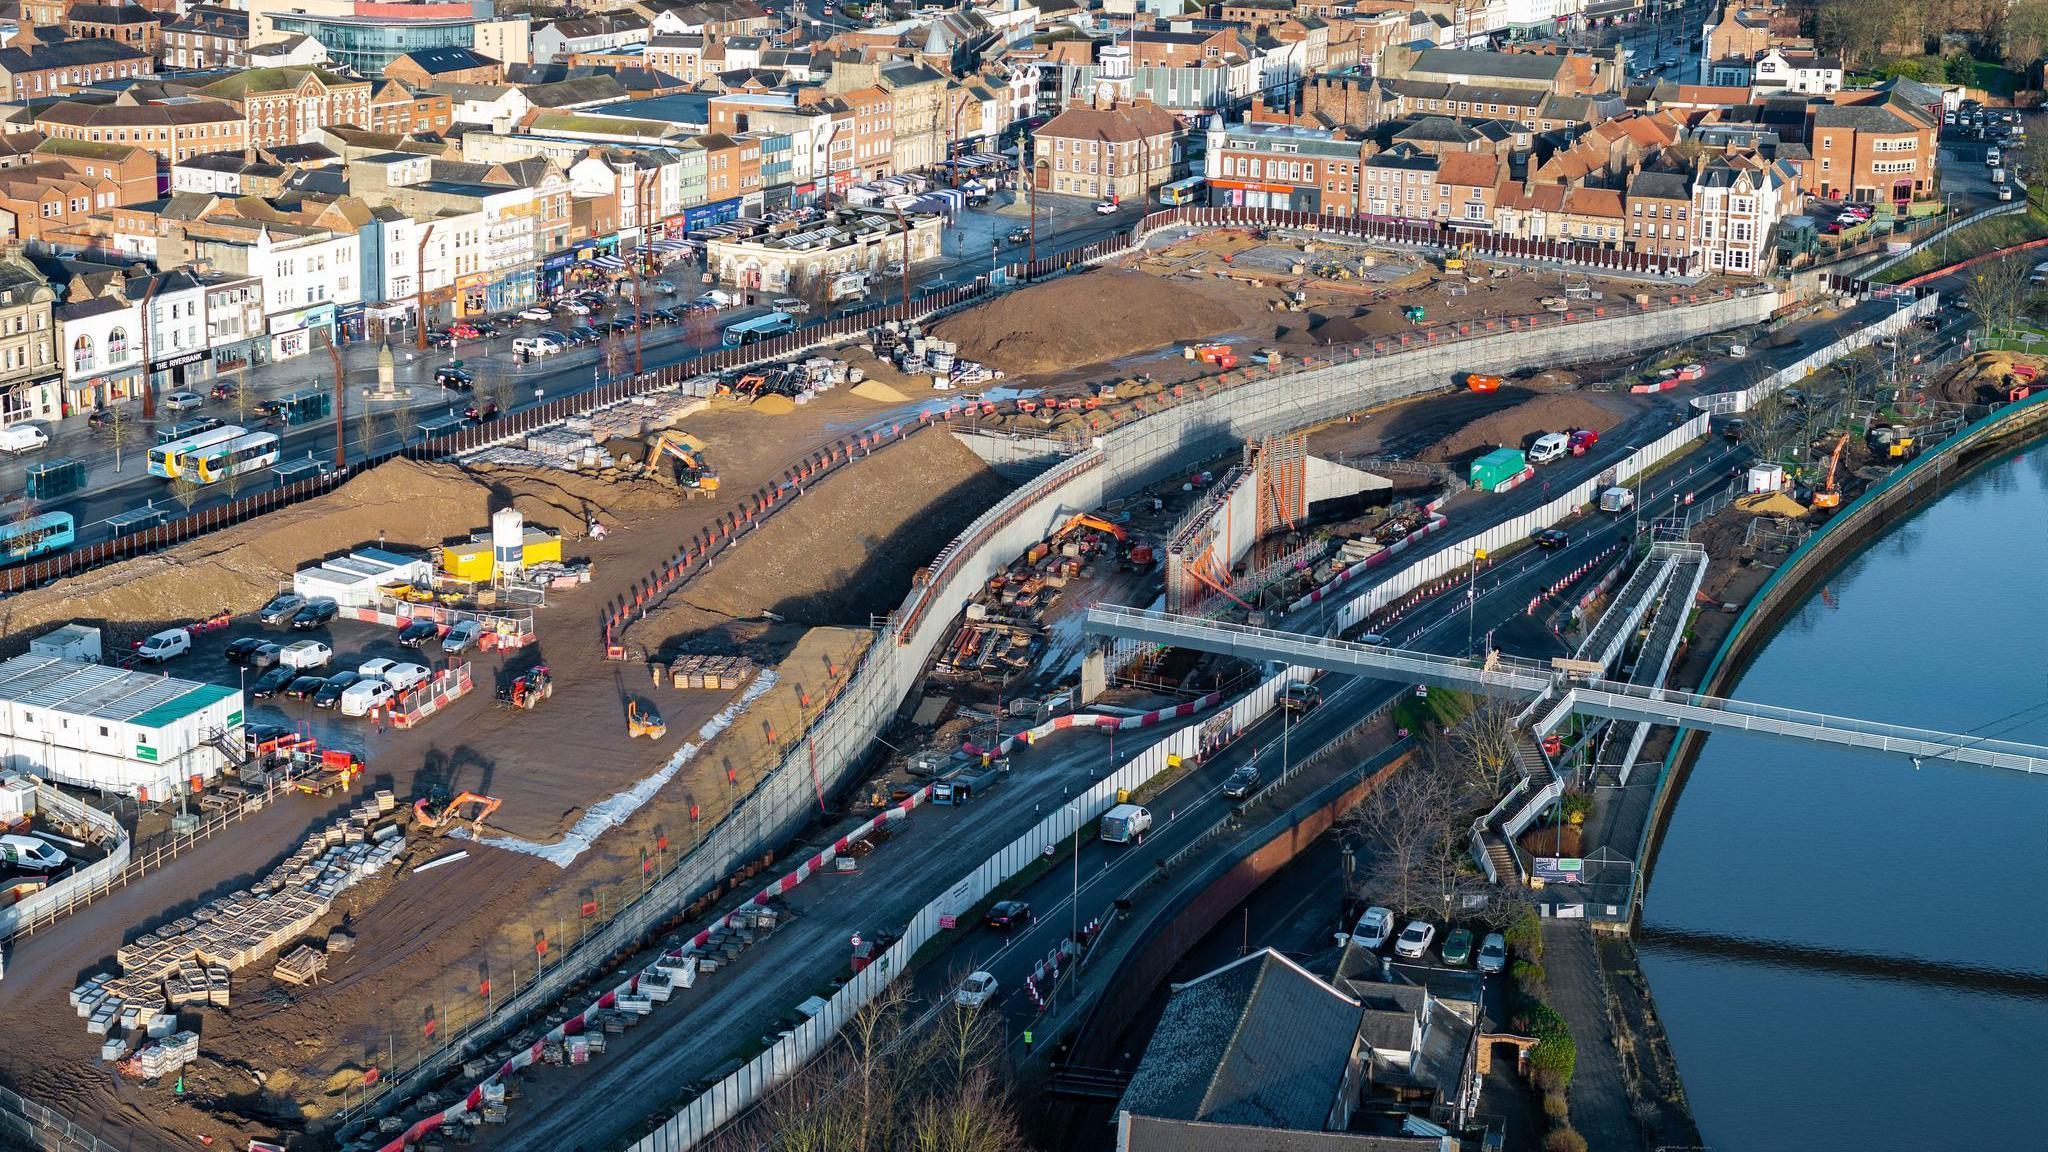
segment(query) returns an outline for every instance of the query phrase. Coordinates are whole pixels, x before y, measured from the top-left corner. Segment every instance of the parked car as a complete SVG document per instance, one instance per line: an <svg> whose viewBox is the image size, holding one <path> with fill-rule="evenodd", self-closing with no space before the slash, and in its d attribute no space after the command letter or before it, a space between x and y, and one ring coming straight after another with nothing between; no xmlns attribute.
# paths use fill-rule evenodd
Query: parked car
<svg viewBox="0 0 2048 1152"><path fill-rule="evenodd" d="M317 597L310 600L291 617L291 627L300 630L310 630L321 626L333 620L338 614L338 603L331 597Z"/></svg>
<svg viewBox="0 0 2048 1152"><path fill-rule="evenodd" d="M460 654L474 644L480 638L482 631L481 626L474 621L464 620L451 625L447 632L441 639L441 648L444 653L450 655Z"/></svg>
<svg viewBox="0 0 2048 1152"><path fill-rule="evenodd" d="M975 971L968 976L955 992L955 1002L961 1006L971 1008L978 1008L990 1002L997 993L999 986L996 976L986 971Z"/></svg>
<svg viewBox="0 0 2048 1152"><path fill-rule="evenodd" d="M280 654L280 665L300 670L321 667L329 662L333 653L329 645L308 638L285 646Z"/></svg>
<svg viewBox="0 0 2048 1152"><path fill-rule="evenodd" d="M195 392L181 390L170 393L163 398L162 404L170 412L179 413L200 408L205 400Z"/></svg>
<svg viewBox="0 0 2048 1152"><path fill-rule="evenodd" d="M1593 429L1576 429L1569 433L1569 452L1575 456L1582 455L1599 441L1599 432ZM1741 344L1732 347L1730 354L1739 358L1746 353L1737 353L1733 348L1742 348Z"/></svg>
<svg viewBox="0 0 2048 1152"><path fill-rule="evenodd" d="M260 637L242 637L229 642L223 649L223 657L230 665L246 665L250 654L264 642Z"/></svg>
<svg viewBox="0 0 2048 1152"><path fill-rule="evenodd" d="M517 314L521 319L538 322L543 322L553 319L553 314L550 309L538 306L532 306L520 310Z"/></svg>
<svg viewBox="0 0 2048 1152"><path fill-rule="evenodd" d="M1349 934L1350 943L1357 947L1372 951L1376 951L1385 946L1393 931L1394 915L1390 909L1378 906L1368 908L1359 918Z"/></svg>
<svg viewBox="0 0 2048 1152"><path fill-rule="evenodd" d="M388 670L397 666L400 662L390 658L379 657L363 662L356 670L359 676L368 679L383 679Z"/></svg>
<svg viewBox="0 0 2048 1152"><path fill-rule="evenodd" d="M233 381L222 381L214 384L209 393L212 399L219 401L232 401L239 392Z"/></svg>
<svg viewBox="0 0 2048 1152"><path fill-rule="evenodd" d="M1464 966L1472 961L1473 934L1469 928L1460 927L1452 930L1446 937L1439 953L1446 964L1456 966Z"/></svg>
<svg viewBox="0 0 2048 1152"><path fill-rule="evenodd" d="M638 316L631 313L622 313L616 315L608 321L606 325L611 332L617 333L632 332L638 325Z"/></svg>
<svg viewBox="0 0 2048 1152"><path fill-rule="evenodd" d="M440 367L434 373L434 383L449 389L464 392L473 391L475 384L474 376L467 370L455 367Z"/></svg>
<svg viewBox="0 0 2048 1152"><path fill-rule="evenodd" d="M1489 933L1483 939L1477 956L1477 967L1482 973L1496 974L1505 970L1507 964L1508 954L1507 944L1503 935L1499 933Z"/></svg>
<svg viewBox="0 0 2048 1152"><path fill-rule="evenodd" d="M489 320L476 320L471 323L480 338L494 338L501 334L501 327L496 322Z"/></svg>
<svg viewBox="0 0 2048 1152"><path fill-rule="evenodd" d="M654 309L647 314L649 321L672 324L681 322L681 316L674 309L664 307Z"/></svg>
<svg viewBox="0 0 2048 1152"><path fill-rule="evenodd" d="M463 339L476 339L481 337L481 332L471 323L464 321L459 321L450 325L448 330L453 336Z"/></svg>
<svg viewBox="0 0 2048 1152"><path fill-rule="evenodd" d="M562 301L560 306L574 315L583 316L589 315L592 309L588 304L578 299L572 298Z"/></svg>
<svg viewBox="0 0 2048 1152"><path fill-rule="evenodd" d="M292 699L304 701L314 699L326 684L326 678L318 675L297 675L282 690L282 695Z"/></svg>
<svg viewBox="0 0 2048 1152"><path fill-rule="evenodd" d="M1563 529L1543 529L1534 535L1533 541L1537 547L1544 549L1556 549L1563 548L1569 541L1568 535Z"/></svg>
<svg viewBox="0 0 2048 1152"><path fill-rule="evenodd" d="M23 422L0 428L0 450L16 455L36 450L48 445L49 437L46 431L38 424Z"/></svg>
<svg viewBox="0 0 2048 1152"><path fill-rule="evenodd" d="M251 699L260 700L275 696L300 675L298 670L280 665L267 671L249 686L248 694Z"/></svg>
<svg viewBox="0 0 2048 1152"><path fill-rule="evenodd" d="M277 666L281 663L283 648L282 644L269 641L261 641L248 655L244 663L250 669L259 671Z"/></svg>
<svg viewBox="0 0 2048 1152"><path fill-rule="evenodd" d="M673 282L665 278L660 278L648 282L648 287L657 292L664 294L674 294L677 290Z"/></svg>
<svg viewBox="0 0 2048 1152"><path fill-rule="evenodd" d="M346 716L359 717L388 704L396 694L391 685L380 679L366 677L351 685L342 693L339 703L340 712Z"/></svg>
<svg viewBox="0 0 2048 1152"><path fill-rule="evenodd" d="M286 623L307 603L306 598L295 593L283 593L274 598L258 611L259 622L265 625L278 625Z"/></svg>
<svg viewBox="0 0 2048 1152"><path fill-rule="evenodd" d="M1096 202L1094 209L1097 215L1104 216L1115 214L1119 210L1117 204L1112 201L1105 200Z"/></svg>
<svg viewBox="0 0 2048 1152"><path fill-rule="evenodd" d="M138 660L151 663L161 663L189 652L191 648L191 633L183 628L174 628L161 631L146 638L136 649Z"/></svg>
<svg viewBox="0 0 2048 1152"><path fill-rule="evenodd" d="M450 332L444 329L429 329L426 333L424 338L429 348L447 348L454 339Z"/></svg>
<svg viewBox="0 0 2048 1152"><path fill-rule="evenodd" d="M410 648L420 648L440 634L440 628L436 621L429 619L420 619L408 623L399 633L398 644Z"/></svg>
<svg viewBox="0 0 2048 1152"><path fill-rule="evenodd" d="M1255 765L1248 764L1237 768L1225 782L1222 789L1224 797L1235 799L1241 799L1249 795L1257 788L1260 781L1260 773Z"/></svg>
<svg viewBox="0 0 2048 1152"><path fill-rule="evenodd" d="M1396 940L1394 949L1396 954L1404 958L1413 959L1423 959L1436 936L1436 927L1427 921L1415 920L1409 922Z"/></svg>
<svg viewBox="0 0 2048 1152"><path fill-rule="evenodd" d="M392 663L387 661L388 666L380 677L386 682L392 685L395 691L404 691L428 680L432 675L429 669L422 665L413 663Z"/></svg>
<svg viewBox="0 0 2048 1152"><path fill-rule="evenodd" d="M987 927L1000 930L1024 927L1030 923L1032 918L1031 908L1025 901L1005 900L996 903L986 915L984 921Z"/></svg>
<svg viewBox="0 0 2048 1152"><path fill-rule="evenodd" d="M512 349L515 354L522 354L536 357L546 355L558 350L559 345L538 337L521 336L513 338Z"/></svg>
<svg viewBox="0 0 2048 1152"><path fill-rule="evenodd" d="M599 343L604 338L604 333L596 327L585 325L572 328L567 333L572 343L579 345Z"/></svg>
<svg viewBox="0 0 2048 1152"><path fill-rule="evenodd" d="M313 699L314 707L322 709L330 709L337 706L346 690L363 679L358 673L351 671L342 671L327 677Z"/></svg>
<svg viewBox="0 0 2048 1152"><path fill-rule="evenodd" d="M509 330L519 326L525 322L525 318L517 312L511 312L492 318L492 323L501 330Z"/></svg>

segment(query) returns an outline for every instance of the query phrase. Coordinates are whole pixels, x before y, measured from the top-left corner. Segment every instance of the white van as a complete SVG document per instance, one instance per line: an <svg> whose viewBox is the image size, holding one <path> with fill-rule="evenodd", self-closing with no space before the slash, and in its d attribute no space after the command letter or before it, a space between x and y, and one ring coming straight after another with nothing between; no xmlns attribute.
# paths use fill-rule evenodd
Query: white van
<svg viewBox="0 0 2048 1152"><path fill-rule="evenodd" d="M309 639L297 641L285 646L280 653L279 662L284 666L302 670L318 668L327 664L332 656L332 648L321 642Z"/></svg>
<svg viewBox="0 0 2048 1152"><path fill-rule="evenodd" d="M1532 464L1543 464L1557 459L1565 455L1569 448L1569 439L1565 434L1552 432L1545 434L1537 439L1528 452L1526 458Z"/></svg>
<svg viewBox="0 0 2048 1152"><path fill-rule="evenodd" d="M31 869L53 870L64 865L69 858L62 850L42 840L33 837L9 834L0 836L0 861L22 868Z"/></svg>
<svg viewBox="0 0 2048 1152"><path fill-rule="evenodd" d="M41 426L31 423L17 423L0 429L0 449L16 455L40 449L48 445L50 437Z"/></svg>
<svg viewBox="0 0 2048 1152"><path fill-rule="evenodd" d="M344 716L355 717L365 716L375 709L388 705L396 693L389 683L380 679L365 679L351 685L343 692L340 703L341 712Z"/></svg>
<svg viewBox="0 0 2048 1152"><path fill-rule="evenodd" d="M1120 844L1140 840L1151 827L1152 819L1148 809L1134 804L1119 804L1102 817L1099 830L1099 839L1104 842Z"/></svg>
<svg viewBox="0 0 2048 1152"><path fill-rule="evenodd" d="M173 628L156 633L147 638L137 650L138 659L153 663L161 663L190 651L192 644L190 632L182 628Z"/></svg>

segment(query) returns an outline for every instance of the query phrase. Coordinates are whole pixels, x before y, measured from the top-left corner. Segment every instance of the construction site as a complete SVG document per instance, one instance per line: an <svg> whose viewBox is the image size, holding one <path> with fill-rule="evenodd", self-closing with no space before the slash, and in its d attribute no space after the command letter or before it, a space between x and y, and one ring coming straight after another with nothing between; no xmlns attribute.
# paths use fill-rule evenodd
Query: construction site
<svg viewBox="0 0 2048 1152"><path fill-rule="evenodd" d="M160 631L216 620L174 670L230 687L252 681L218 654L223 642L291 637L253 616L312 567L346 570L343 553L421 557L433 579L379 594L317 634L348 659L411 660L400 633L414 622L516 617L515 638L436 662L464 685L431 710L351 718L284 695L248 700L258 761L282 739L329 761L319 788L254 789L222 780L172 799L127 797L118 805L139 848L223 786L246 814L148 873L16 942L7 974L0 1073L20 1091L138 1146L167 1142L323 1142L398 1076L486 1019L687 857L785 758L802 753L813 727L878 644L894 644L949 546L1007 494L1088 439L1249 378L1435 324L1542 315L1635 293L1638 286L1443 261L1426 264L1244 233L1212 231L1155 246L1132 263L1019 290L924 328L893 326L829 353L704 381L698 392L605 411L454 462L387 462L292 510L15 596L0 605L0 633L11 652L58 624L94 624L117 654ZM1477 392L1448 377L1439 395L1357 414L1322 428L1246 442L1097 505L1073 507L990 577L955 616L888 730L887 751L835 795L818 787L809 824L780 856L796 856L928 783L961 780L983 750L1048 717L1087 676L1079 616L1107 602L1244 621L1366 566L1439 528L1474 456L1558 433L1661 423L1593 366ZM1139 715L1211 698L1236 672L1228 663L1134 659L1111 668L1106 704ZM760 854L666 918L687 940L778 859ZM510 510L554 549L516 582L490 573L507 554L493 515ZM706 935L669 979L686 983L719 962ZM718 946L742 947L771 924L718 922Z"/></svg>

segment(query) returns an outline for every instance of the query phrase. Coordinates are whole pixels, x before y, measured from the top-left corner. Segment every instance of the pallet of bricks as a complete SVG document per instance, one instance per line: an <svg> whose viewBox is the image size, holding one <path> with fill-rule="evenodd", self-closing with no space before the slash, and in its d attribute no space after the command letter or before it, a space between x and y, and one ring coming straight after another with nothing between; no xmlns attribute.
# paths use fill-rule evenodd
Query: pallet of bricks
<svg viewBox="0 0 2048 1152"><path fill-rule="evenodd" d="M403 848L405 839L394 824L382 824L396 808L391 793L381 792L343 818L313 832L293 855L252 886L209 901L186 916L161 924L116 951L120 974L96 974L71 992L71 1000L93 1035L125 1035L189 1005L229 1006L231 974L309 933L343 890L389 866Z"/></svg>
<svg viewBox="0 0 2048 1152"><path fill-rule="evenodd" d="M755 664L747 657L710 655L685 655L672 662L669 669L670 684L679 689L735 690L743 686L755 673Z"/></svg>

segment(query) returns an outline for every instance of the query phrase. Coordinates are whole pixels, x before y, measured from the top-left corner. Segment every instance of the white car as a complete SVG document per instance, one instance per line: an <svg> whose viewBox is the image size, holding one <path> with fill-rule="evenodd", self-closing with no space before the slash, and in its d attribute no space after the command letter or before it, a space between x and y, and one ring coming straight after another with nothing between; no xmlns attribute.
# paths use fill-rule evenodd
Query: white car
<svg viewBox="0 0 2048 1152"><path fill-rule="evenodd" d="M284 647L279 655L279 661L282 665L301 670L323 667L331 660L332 650L327 644L314 640L308 639L294 642Z"/></svg>
<svg viewBox="0 0 2048 1152"><path fill-rule="evenodd" d="M576 315L583 316L589 315L593 309L580 300L570 299L562 302L559 306Z"/></svg>
<svg viewBox="0 0 2048 1152"><path fill-rule="evenodd" d="M675 285L667 279L656 279L647 284L651 289L664 294L673 294L677 291Z"/></svg>
<svg viewBox="0 0 2048 1152"><path fill-rule="evenodd" d="M1392 934L1394 918L1391 910L1384 907L1375 906L1369 908L1362 914L1349 935L1350 942L1358 947L1375 951L1383 947Z"/></svg>
<svg viewBox="0 0 2048 1152"><path fill-rule="evenodd" d="M517 315L523 320L544 322L553 318L553 313L546 307L532 306L521 310Z"/></svg>
<svg viewBox="0 0 2048 1152"><path fill-rule="evenodd" d="M204 402L202 396L190 391L175 391L164 397L163 404L166 409L175 413L179 413L200 408Z"/></svg>
<svg viewBox="0 0 2048 1152"><path fill-rule="evenodd" d="M530 337L523 336L514 338L512 345L514 352L537 356L549 354L560 350L561 345L556 341L542 336Z"/></svg>
<svg viewBox="0 0 2048 1152"><path fill-rule="evenodd" d="M999 985L996 977L985 971L975 971L960 985L955 994L956 1003L962 1007L977 1008L990 1002L997 993Z"/></svg>
<svg viewBox="0 0 2048 1152"><path fill-rule="evenodd" d="M384 679L389 670L398 666L399 662L388 658L375 658L361 664L357 670L358 675L366 679Z"/></svg>
<svg viewBox="0 0 2048 1152"><path fill-rule="evenodd" d="M343 693L339 704L343 716L356 717L364 716L373 710L388 705L395 695L395 691L390 684L380 679L367 678L350 685Z"/></svg>
<svg viewBox="0 0 2048 1152"><path fill-rule="evenodd" d="M1484 937L1477 956L1477 966L1479 971L1486 974L1496 974L1506 970L1508 951L1504 936L1500 933L1490 933Z"/></svg>
<svg viewBox="0 0 2048 1152"><path fill-rule="evenodd" d="M1096 203L1095 208L1095 214L1105 216L1114 214L1119 210L1117 205L1113 202L1105 200Z"/></svg>
<svg viewBox="0 0 2048 1152"><path fill-rule="evenodd" d="M1436 937L1436 927L1426 921L1416 920L1408 923L1396 940L1394 950L1397 955L1411 959L1423 959Z"/></svg>

